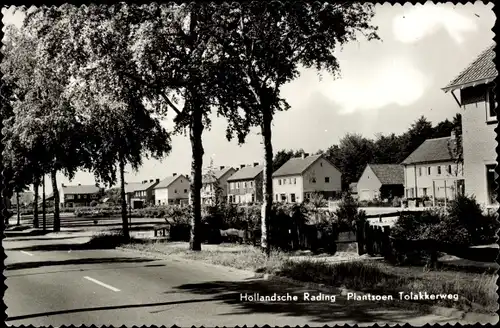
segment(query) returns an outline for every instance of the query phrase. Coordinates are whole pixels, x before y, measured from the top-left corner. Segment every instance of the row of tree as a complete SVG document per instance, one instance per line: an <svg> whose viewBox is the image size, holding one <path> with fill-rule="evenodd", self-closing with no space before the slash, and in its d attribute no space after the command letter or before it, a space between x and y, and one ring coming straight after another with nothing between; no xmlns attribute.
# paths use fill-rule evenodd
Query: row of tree
<svg viewBox="0 0 500 328"><path fill-rule="evenodd" d="M377 39L376 28L370 24L373 13L373 5L346 2L338 4L295 2L286 3L273 1L223 4L206 3L137 5L133 4L45 7L28 10L21 29L11 26L6 30L7 42L2 70L7 88L13 92L9 100L11 108L4 123L5 164L10 170L9 182L12 191L32 183L36 188L42 175L51 174L54 194L57 198L56 171L71 177L78 168L93 171L99 181L110 184L116 181L116 171L120 174L124 234L128 236L124 190L124 168L127 163L138 169L144 155L165 156L170 150L170 134L161 128L158 118L169 118L172 111L175 124L174 133L189 133L192 150L191 190L193 210L190 249L200 250L199 226L201 219L200 189L202 185L203 131L210 127L209 115L213 109L228 119L227 138L237 137L242 144L252 125L260 127L264 145L265 169L264 188L265 198L262 225L262 245L267 251L267 223L272 209L272 120L275 112L289 109L289 105L280 94L280 88L300 75L300 66L324 70L335 76L340 68L333 50L345 43L358 38Z"/></svg>
<svg viewBox="0 0 500 328"><path fill-rule="evenodd" d="M386 135L378 134L375 139L366 138L359 134L347 134L342 138L338 144L335 144L325 150L318 150L316 154L322 154L332 162L342 173L342 178L343 190L347 190L350 183L357 182L361 176L367 164L398 164L403 161L427 139L445 137L450 136L453 130L460 141L461 136L461 116L458 112L451 121L447 119L433 126L423 115L411 125L407 131L399 135L394 134ZM291 158L301 156L305 153L303 149L295 150L288 150L284 149L276 152L273 162L273 169L276 170ZM460 154L455 154L454 157L460 160Z"/></svg>

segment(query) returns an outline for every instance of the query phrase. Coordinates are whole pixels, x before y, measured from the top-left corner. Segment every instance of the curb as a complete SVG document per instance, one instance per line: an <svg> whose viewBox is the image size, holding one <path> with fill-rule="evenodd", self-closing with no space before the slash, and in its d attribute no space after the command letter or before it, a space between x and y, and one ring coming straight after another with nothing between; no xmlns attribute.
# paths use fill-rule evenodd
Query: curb
<svg viewBox="0 0 500 328"><path fill-rule="evenodd" d="M116 249L129 252L141 253L150 256L152 255L157 258L169 260L173 260L181 262L185 262L210 266L230 272L236 273L247 276L251 276L247 279L260 279L262 276L262 274L256 273L254 271L244 270L222 265L215 264L199 260L187 259L183 257L173 254L165 254L145 251L133 249L125 247L120 246L115 248Z"/></svg>

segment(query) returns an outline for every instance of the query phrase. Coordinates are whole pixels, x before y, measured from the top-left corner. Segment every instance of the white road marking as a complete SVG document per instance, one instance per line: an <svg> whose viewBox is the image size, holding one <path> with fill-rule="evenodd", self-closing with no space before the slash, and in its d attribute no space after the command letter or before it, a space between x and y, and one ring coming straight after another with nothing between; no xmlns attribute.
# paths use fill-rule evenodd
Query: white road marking
<svg viewBox="0 0 500 328"><path fill-rule="evenodd" d="M33 256L33 254L25 251L20 251L20 252L29 256Z"/></svg>
<svg viewBox="0 0 500 328"><path fill-rule="evenodd" d="M84 277L84 278L97 284L109 289L113 291L118 292L121 290L111 286L106 284L102 282L87 276Z"/></svg>

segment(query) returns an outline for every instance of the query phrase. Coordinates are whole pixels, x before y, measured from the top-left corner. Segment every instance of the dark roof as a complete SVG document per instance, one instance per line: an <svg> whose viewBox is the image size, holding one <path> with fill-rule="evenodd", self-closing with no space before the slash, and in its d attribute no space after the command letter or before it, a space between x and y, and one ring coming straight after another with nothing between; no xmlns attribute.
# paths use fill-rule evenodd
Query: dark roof
<svg viewBox="0 0 500 328"><path fill-rule="evenodd" d="M297 175L301 174L317 160L323 155L315 155L313 156L309 156L304 158L300 157L292 158L290 159L277 170L273 173L273 177L292 175Z"/></svg>
<svg viewBox="0 0 500 328"><path fill-rule="evenodd" d="M368 164L383 186L384 185L395 185L404 184L404 166L397 164Z"/></svg>
<svg viewBox="0 0 500 328"><path fill-rule="evenodd" d="M144 183L140 182L126 183L125 186L125 192L128 193L132 193L136 191L144 191L148 189L152 186L156 184L156 180L152 181L154 182L146 182Z"/></svg>
<svg viewBox="0 0 500 328"><path fill-rule="evenodd" d="M490 82L497 77L498 73L495 67L493 60L495 56L494 48L496 44L493 44L485 50L465 69L452 81L443 89L446 92L480 84L485 84Z"/></svg>
<svg viewBox="0 0 500 328"><path fill-rule="evenodd" d="M453 155L451 150L454 146L454 142L451 141L451 137L443 137L441 138L427 139L412 153L400 164L412 164L432 162L445 161L454 161Z"/></svg>
<svg viewBox="0 0 500 328"><path fill-rule="evenodd" d="M66 186L62 186L62 187L64 194L94 194L100 192L100 188L94 185L82 185L70 186L64 185Z"/></svg>
<svg viewBox="0 0 500 328"><path fill-rule="evenodd" d="M234 168L230 167L228 167L221 170L217 170L213 171L213 176L208 174L203 175L202 183L210 183L215 182L213 178L214 175L216 177L214 178L218 180L222 177L227 173L232 170L234 170Z"/></svg>
<svg viewBox="0 0 500 328"><path fill-rule="evenodd" d="M180 175L172 176L168 177L161 181L160 182L159 184L154 187L154 189L167 188L176 180L180 177L187 179L188 178L183 175L182 174Z"/></svg>
<svg viewBox="0 0 500 328"><path fill-rule="evenodd" d="M255 179L257 175L261 173L263 171L264 167L265 166L260 165L258 166L250 166L243 168L240 169L231 176L228 180L229 181L244 180Z"/></svg>

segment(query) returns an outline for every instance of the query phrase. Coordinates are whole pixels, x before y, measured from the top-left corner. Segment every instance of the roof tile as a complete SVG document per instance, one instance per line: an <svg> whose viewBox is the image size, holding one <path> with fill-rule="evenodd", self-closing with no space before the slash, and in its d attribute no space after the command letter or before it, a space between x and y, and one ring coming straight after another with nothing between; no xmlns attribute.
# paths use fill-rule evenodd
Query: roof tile
<svg viewBox="0 0 500 328"><path fill-rule="evenodd" d="M240 169L231 176L228 180L229 181L246 180L255 179L257 175L261 173L263 171L264 167L265 166L260 165L258 166L250 166Z"/></svg>
<svg viewBox="0 0 500 328"><path fill-rule="evenodd" d="M384 185L395 185L404 184L404 166L397 164L368 164L383 186Z"/></svg>
<svg viewBox="0 0 500 328"><path fill-rule="evenodd" d="M446 161L454 161L455 159L452 152L453 143L451 141L451 137L445 137L441 138L427 139L412 153L401 163L404 164L412 164L433 162Z"/></svg>
<svg viewBox="0 0 500 328"><path fill-rule="evenodd" d="M292 175L297 175L301 174L322 155L314 155L303 158L301 157L291 158L277 170L273 173L273 177Z"/></svg>

